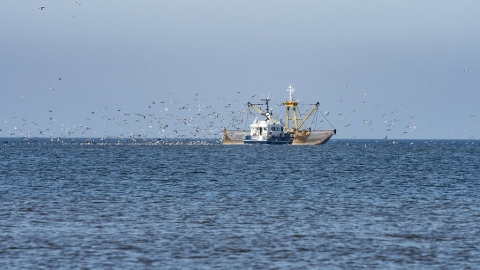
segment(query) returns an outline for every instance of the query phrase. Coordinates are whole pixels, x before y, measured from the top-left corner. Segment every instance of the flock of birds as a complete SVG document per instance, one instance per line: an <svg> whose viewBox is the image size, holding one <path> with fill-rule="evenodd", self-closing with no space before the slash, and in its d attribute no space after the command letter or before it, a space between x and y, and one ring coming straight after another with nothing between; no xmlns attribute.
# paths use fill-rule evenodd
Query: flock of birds
<svg viewBox="0 0 480 270"><path fill-rule="evenodd" d="M238 92L230 100L225 98L217 98L214 103L222 105L218 106L206 104L209 98L197 93L177 97L174 93L170 92L161 98L157 98L144 104L142 108L136 111L131 111L127 108L119 108L111 105L107 105L86 111L80 120L76 120L74 124L65 122L73 119L62 119L69 113L55 108L49 109L45 112L34 112L35 117L28 118L14 112L4 115L5 119L0 121L0 137L17 137L30 139L40 137L48 137L52 140L61 140L66 141L76 138L81 138L90 143L93 139L139 142L154 139L156 143L173 143L188 142L198 144L203 144L207 142L221 143L224 129L248 130L248 125L258 114L249 107L244 99L245 94ZM414 132L417 128L415 116L407 114L407 111L385 110L378 105L370 109L377 113L366 112L368 98L368 93L363 93L361 98L354 98L359 107L355 108L348 106L351 111L346 113L345 107L338 106L344 112L335 112L337 124L332 121L341 134L352 127L356 129L365 128L376 132L378 138L387 138L391 134L398 138L399 132L403 134ZM317 126L318 123L308 123L312 129L327 129L334 128L327 117L335 111L320 112L325 118L321 120L318 116L315 120L324 126ZM278 120L285 117L281 114L285 109L283 103L277 103L273 109ZM369 115L376 118L363 118L360 123L359 116ZM471 114L469 117L476 126L475 115ZM56 92L52 86L49 92L55 96ZM58 83L63 79L59 77L52 82ZM249 94L252 100L261 98ZM332 109L337 106L329 104ZM344 104L344 99L338 101ZM474 140L474 135L469 137ZM20 98L26 98L20 94ZM37 118L43 115L43 119ZM423 122L426 126L429 122Z"/></svg>
<svg viewBox="0 0 480 270"><path fill-rule="evenodd" d="M367 119L363 118L361 122L363 125L367 126L370 131L374 131L375 129L384 130L384 138L388 138L388 133L394 131L394 128L399 129L395 127L399 126L402 121L401 119L405 119L404 115L400 116L400 115L395 108L387 111L383 110L380 105L375 105L374 108L375 112L366 114L364 112L363 115L376 116L376 119L370 118ZM414 119L415 115L408 115L407 125L403 120L404 126L401 130L403 134L415 131L417 128L417 126ZM340 122L344 127L348 129L352 126L352 117L347 117L345 113L338 113L337 118L337 122ZM362 98L360 103L361 107L365 107L368 94L365 92ZM361 109L353 108L351 113L362 113ZM377 125L373 125L373 123L380 123L382 126ZM328 115L330 114L327 110L324 114ZM402 113L408 113L405 109ZM343 100L340 100L340 104L344 102ZM425 122L426 126L429 122ZM346 88L349 85L345 85Z"/></svg>
<svg viewBox="0 0 480 270"><path fill-rule="evenodd" d="M157 143L176 143L188 141L200 144L216 138L219 143L224 128L239 128L245 119L239 116L244 115L248 112L246 104L232 111L232 104L225 99L218 101L224 104L220 108L205 104L205 100L201 100L198 92L189 98L182 95L183 101L177 100L173 92L169 92L163 99L157 98L144 105L142 109L135 112L124 108L116 108L111 105L98 108L85 112L82 119L74 124L66 123L61 119L65 113L56 109L48 109L43 119L30 119L16 113L10 113L6 115L6 119L0 122L4 126L8 125L10 129L5 131L0 124L0 137L17 137L24 138L49 137L53 140L62 140L67 141L74 138L83 138L87 143L94 139L123 141L127 139L133 142L140 142L154 138ZM42 115L40 112L35 115Z"/></svg>

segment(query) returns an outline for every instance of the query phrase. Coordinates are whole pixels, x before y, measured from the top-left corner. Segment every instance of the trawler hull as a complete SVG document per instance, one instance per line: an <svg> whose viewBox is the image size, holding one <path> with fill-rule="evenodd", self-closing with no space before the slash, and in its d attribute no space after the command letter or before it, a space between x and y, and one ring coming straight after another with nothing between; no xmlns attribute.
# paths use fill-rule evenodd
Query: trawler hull
<svg viewBox="0 0 480 270"><path fill-rule="evenodd" d="M253 144L272 144L276 145L280 144L303 145L320 145L327 142L332 136L336 134L336 130L307 130L296 132L292 137L286 136L282 138L261 137L261 136L254 137L249 135L248 131L238 130L224 130L224 135L223 144L226 145Z"/></svg>

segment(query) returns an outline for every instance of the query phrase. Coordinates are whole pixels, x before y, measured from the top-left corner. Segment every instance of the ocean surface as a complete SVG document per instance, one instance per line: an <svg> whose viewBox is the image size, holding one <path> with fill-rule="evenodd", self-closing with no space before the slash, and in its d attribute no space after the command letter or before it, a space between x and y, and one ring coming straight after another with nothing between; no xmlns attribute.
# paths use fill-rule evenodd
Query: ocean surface
<svg viewBox="0 0 480 270"><path fill-rule="evenodd" d="M254 145L222 146L218 142L112 141L100 140L94 141L72 140L65 141L10 139L2 138L0 142L0 263L1 269L57 269L62 268L105 269L393 269L477 269L480 265L480 140L443 141L411 140L332 140L321 146Z"/></svg>

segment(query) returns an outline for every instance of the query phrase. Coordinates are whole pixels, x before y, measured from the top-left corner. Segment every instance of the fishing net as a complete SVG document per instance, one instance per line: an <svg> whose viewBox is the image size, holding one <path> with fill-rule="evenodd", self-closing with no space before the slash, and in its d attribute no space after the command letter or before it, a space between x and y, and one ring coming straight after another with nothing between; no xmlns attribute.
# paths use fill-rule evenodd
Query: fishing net
<svg viewBox="0 0 480 270"><path fill-rule="evenodd" d="M322 144L328 141L336 132L336 130L303 130L295 133L295 138L293 142L292 141L292 145L315 145Z"/></svg>
<svg viewBox="0 0 480 270"><path fill-rule="evenodd" d="M248 133L248 131L240 130L224 130L224 133L223 144L243 144L243 140L244 138Z"/></svg>

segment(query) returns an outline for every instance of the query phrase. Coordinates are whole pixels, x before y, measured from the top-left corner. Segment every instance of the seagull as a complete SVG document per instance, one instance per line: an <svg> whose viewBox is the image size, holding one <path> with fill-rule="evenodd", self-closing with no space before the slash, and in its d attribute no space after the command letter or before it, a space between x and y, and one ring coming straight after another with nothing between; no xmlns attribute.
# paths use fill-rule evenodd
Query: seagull
<svg viewBox="0 0 480 270"><path fill-rule="evenodd" d="M38 8L40 9L41 10L42 10L46 7L42 6Z"/></svg>

